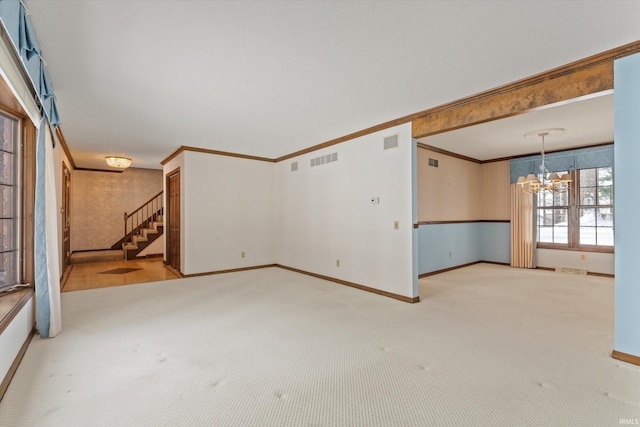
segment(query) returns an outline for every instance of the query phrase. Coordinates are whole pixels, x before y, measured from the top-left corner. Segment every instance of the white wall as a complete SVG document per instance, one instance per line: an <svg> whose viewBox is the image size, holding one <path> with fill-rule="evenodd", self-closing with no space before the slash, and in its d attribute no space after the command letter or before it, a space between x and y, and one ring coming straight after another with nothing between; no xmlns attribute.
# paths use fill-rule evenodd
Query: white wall
<svg viewBox="0 0 640 427"><path fill-rule="evenodd" d="M3 381L11 366L14 362L22 346L28 337L34 327L35 297L30 297L29 301L25 304L7 327L0 335L0 383Z"/></svg>
<svg viewBox="0 0 640 427"><path fill-rule="evenodd" d="M355 283L409 297L417 296L413 288L412 219L412 150L411 123L368 135L288 160L276 163L277 175L278 205L277 262L282 265ZM334 152L338 152L338 161L310 168L310 159ZM383 138L395 134L399 135L399 147L383 151ZM298 171L292 173L290 164L298 161ZM371 203L371 197L380 197L377 205ZM399 221L399 230L394 230L394 221ZM340 266L336 267L336 260L340 260Z"/></svg>
<svg viewBox="0 0 640 427"><path fill-rule="evenodd" d="M168 231L165 224L164 232L158 239L153 242L139 253L138 256L141 257L149 255L156 255L160 254L164 255L165 249L165 233Z"/></svg>
<svg viewBox="0 0 640 427"><path fill-rule="evenodd" d="M537 266L550 268L563 267L586 269L588 272L614 275L614 254L610 253L590 252L550 249L542 249L537 249Z"/></svg>
<svg viewBox="0 0 640 427"><path fill-rule="evenodd" d="M181 180L184 180L183 207L184 262L182 270L182 274L193 274L238 268L271 264L275 263L275 174L274 163L188 151L184 153L185 159ZM240 257L243 251L246 257Z"/></svg>

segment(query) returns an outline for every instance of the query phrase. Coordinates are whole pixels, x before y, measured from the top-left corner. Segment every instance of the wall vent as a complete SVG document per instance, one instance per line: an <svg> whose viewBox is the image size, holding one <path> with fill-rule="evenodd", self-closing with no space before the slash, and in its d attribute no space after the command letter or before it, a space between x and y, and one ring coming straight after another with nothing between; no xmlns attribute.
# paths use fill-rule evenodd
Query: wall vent
<svg viewBox="0 0 640 427"><path fill-rule="evenodd" d="M428 161L428 165L434 167L438 167L438 161L437 159L429 158Z"/></svg>
<svg viewBox="0 0 640 427"><path fill-rule="evenodd" d="M338 161L338 154L339 153L336 152L328 154L318 157L310 159L310 163L311 167L318 166Z"/></svg>
<svg viewBox="0 0 640 427"><path fill-rule="evenodd" d="M557 272L564 273L587 275L587 270L585 269L566 267L556 267L555 271Z"/></svg>
<svg viewBox="0 0 640 427"><path fill-rule="evenodd" d="M298 170L298 162L296 161L297 162L292 162L291 165L291 171L293 172Z"/></svg>
<svg viewBox="0 0 640 427"><path fill-rule="evenodd" d="M385 137L383 143L383 149L386 150L399 147L398 146L398 136L396 133L396 135Z"/></svg>

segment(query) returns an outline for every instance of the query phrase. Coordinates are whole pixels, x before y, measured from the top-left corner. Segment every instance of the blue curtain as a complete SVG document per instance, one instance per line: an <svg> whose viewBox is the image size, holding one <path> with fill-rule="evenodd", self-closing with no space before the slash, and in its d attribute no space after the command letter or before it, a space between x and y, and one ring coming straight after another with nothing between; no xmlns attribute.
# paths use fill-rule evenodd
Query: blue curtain
<svg viewBox="0 0 640 427"><path fill-rule="evenodd" d="M41 52L30 18L20 0L0 0L0 19L30 79L42 108L43 113L46 117L52 130L60 124L55 95L45 63L42 59Z"/></svg>
<svg viewBox="0 0 640 427"><path fill-rule="evenodd" d="M38 133L36 151L36 177L35 200L35 237L34 241L35 249L35 286L38 329L41 337L45 338L49 337L50 321L50 299L48 279L48 260L46 236L46 217L45 176L46 160L45 131L46 119L44 116L41 121Z"/></svg>

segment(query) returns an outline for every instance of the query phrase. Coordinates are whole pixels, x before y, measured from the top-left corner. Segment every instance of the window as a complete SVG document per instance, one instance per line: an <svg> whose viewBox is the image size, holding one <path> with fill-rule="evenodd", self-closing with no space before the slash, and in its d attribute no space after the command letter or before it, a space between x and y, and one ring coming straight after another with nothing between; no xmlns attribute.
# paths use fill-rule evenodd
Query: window
<svg viewBox="0 0 640 427"><path fill-rule="evenodd" d="M546 191L538 194L537 222L538 232L538 246L554 248L574 248L584 250L613 251L614 241L613 218L613 180L612 167L603 167L569 171L572 181L568 192L554 194Z"/></svg>
<svg viewBox="0 0 640 427"><path fill-rule="evenodd" d="M20 229L19 225L20 201L19 162L20 158L19 135L19 120L0 112L0 189L2 200L2 211L0 219L0 288L18 283L20 279Z"/></svg>
<svg viewBox="0 0 640 427"><path fill-rule="evenodd" d="M613 190L612 167L604 168L587 169L579 171L579 186L580 190L579 199L579 245L613 246L614 241L613 222Z"/></svg>

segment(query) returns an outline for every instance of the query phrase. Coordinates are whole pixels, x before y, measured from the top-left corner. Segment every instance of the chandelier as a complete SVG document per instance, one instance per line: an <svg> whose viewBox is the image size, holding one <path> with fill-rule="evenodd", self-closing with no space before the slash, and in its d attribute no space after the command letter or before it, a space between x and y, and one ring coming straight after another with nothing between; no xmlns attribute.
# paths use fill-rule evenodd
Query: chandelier
<svg viewBox="0 0 640 427"><path fill-rule="evenodd" d="M552 129L547 129L540 131L536 131L525 134L526 137L533 136L537 136L541 137L542 141L540 173L540 177L535 174L529 174L526 176L520 176L516 183L520 188L522 192L529 194L537 194L542 191L547 191L553 193L563 193L568 191L570 182L572 181L568 173L560 175L557 173L549 173L545 164L545 154L544 147L545 137L563 132L563 128L556 128Z"/></svg>
<svg viewBox="0 0 640 427"><path fill-rule="evenodd" d="M117 168L124 169L128 168L131 164L131 159L123 157L115 156L109 156L105 158L107 165L113 167Z"/></svg>

